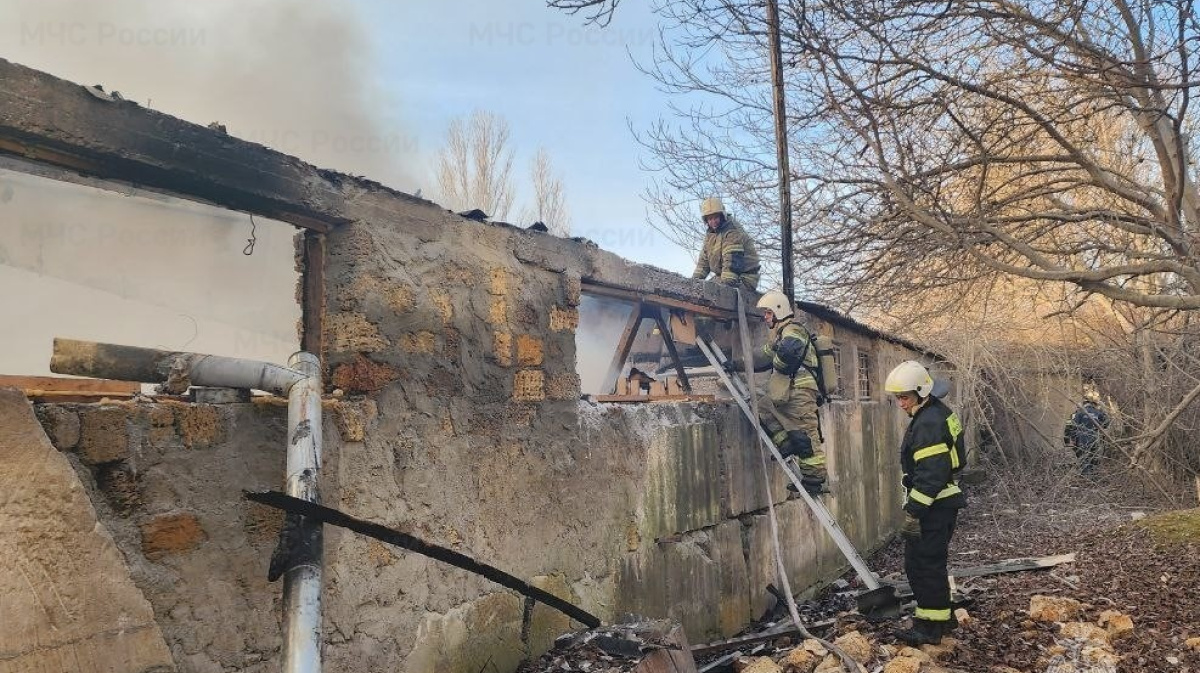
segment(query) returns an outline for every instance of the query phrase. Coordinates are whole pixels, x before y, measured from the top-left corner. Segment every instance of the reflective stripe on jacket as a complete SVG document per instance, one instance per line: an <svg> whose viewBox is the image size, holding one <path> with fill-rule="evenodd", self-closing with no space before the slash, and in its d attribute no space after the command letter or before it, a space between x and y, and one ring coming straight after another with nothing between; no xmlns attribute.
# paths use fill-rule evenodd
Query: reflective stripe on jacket
<svg viewBox="0 0 1200 673"><path fill-rule="evenodd" d="M931 507L960 508L966 506L966 500L954 477L962 467L965 455L964 440L961 422L957 416L946 404L936 397L931 397L914 415L906 431L901 448L901 461L907 493L905 510L918 518Z"/></svg>
<svg viewBox="0 0 1200 673"><path fill-rule="evenodd" d="M772 377L780 376L791 379L791 387L818 390L817 383L810 370L817 368L817 357L815 345L806 329L789 318L776 324L771 330L770 336L762 348L754 353L754 371L772 370ZM798 366L798 357L802 357L807 368Z"/></svg>

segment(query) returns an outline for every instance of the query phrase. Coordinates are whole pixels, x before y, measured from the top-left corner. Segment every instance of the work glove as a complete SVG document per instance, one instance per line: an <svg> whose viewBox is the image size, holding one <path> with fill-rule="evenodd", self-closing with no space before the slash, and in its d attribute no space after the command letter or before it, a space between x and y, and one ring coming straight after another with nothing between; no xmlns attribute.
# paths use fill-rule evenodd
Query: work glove
<svg viewBox="0 0 1200 673"><path fill-rule="evenodd" d="M906 513L900 532L903 537L910 541L918 541L921 537L921 531L920 520L911 514Z"/></svg>

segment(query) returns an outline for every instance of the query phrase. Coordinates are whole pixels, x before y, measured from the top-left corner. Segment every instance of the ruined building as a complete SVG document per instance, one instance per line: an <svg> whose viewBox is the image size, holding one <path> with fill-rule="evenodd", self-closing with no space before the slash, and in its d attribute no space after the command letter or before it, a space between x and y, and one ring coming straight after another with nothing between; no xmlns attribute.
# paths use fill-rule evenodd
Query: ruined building
<svg viewBox="0 0 1200 673"><path fill-rule="evenodd" d="M62 180L138 188L208 202L297 226L302 324L297 346L320 356L325 393L323 503L483 559L611 621L625 612L677 619L693 643L735 633L764 611L775 574L765 511L768 497L779 505L787 566L797 591L843 573L845 561L799 500L788 500L781 474L765 489L752 428L735 406L712 396L680 395L658 402L606 402L582 389L578 362L615 353L580 353L591 297L657 315L736 317L733 291L625 261L587 242L467 219L367 180L321 170L278 152L120 100L107 100L71 83L0 59L0 155L13 167ZM283 516L243 498L243 492L283 487L287 409L276 397L206 404L168 396L100 402L29 401L20 391L0 391L0 602L0 671L279 671L282 592L265 577ZM326 671L509 671L574 626L564 616L477 576L333 527L325 529L323 638ZM822 410L832 481L828 505L860 550L874 549L889 537L900 514L901 490L895 456L904 422L878 385L890 367L918 352L812 305L808 322L838 343L842 397Z"/></svg>

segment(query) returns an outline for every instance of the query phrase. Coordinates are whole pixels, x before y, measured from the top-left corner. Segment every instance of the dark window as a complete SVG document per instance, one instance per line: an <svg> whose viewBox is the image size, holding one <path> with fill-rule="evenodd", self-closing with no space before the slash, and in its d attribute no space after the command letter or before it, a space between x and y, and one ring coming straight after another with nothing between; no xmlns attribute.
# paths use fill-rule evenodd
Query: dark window
<svg viewBox="0 0 1200 673"><path fill-rule="evenodd" d="M835 377L836 383L834 390L828 392L830 397L840 399L845 398L846 385L845 381L846 369L844 361L847 351L835 342L834 347Z"/></svg>
<svg viewBox="0 0 1200 673"><path fill-rule="evenodd" d="M857 361L857 391L859 400L868 400L872 397L871 374L871 367L870 354L867 352L859 351Z"/></svg>

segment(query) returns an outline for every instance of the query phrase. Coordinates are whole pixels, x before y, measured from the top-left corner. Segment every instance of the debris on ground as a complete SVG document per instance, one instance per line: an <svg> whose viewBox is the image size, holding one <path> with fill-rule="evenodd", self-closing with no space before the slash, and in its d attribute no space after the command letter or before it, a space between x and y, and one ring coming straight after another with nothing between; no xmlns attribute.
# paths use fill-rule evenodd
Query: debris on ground
<svg viewBox="0 0 1200 673"><path fill-rule="evenodd" d="M1052 507L1032 504L1011 505L997 490L972 493L971 506L962 513L951 549L951 568L975 567L1020 557L1074 554L1074 558L1038 570L958 579L955 595L964 600L954 611L959 627L938 646L904 647L892 635L906 625L901 621L871 623L854 612L853 594L861 588L853 576L832 585L814 599L799 605L806 625L824 621L821 636L841 645L848 636L855 645L843 648L872 673L936 673L950 671L986 673L1200 673L1200 602L1192 598L1200 593L1200 510L1156 511L1145 502L1130 506L1102 500L1123 492L1119 489L1076 488L1067 484ZM703 672L760 670L790 673L827 673L846 669L814 640L797 643L795 638L783 637L740 647L738 657L715 651L696 656ZM897 540L879 551L869 564L882 574L903 578L903 545ZM784 628L788 622L758 623L748 634ZM1128 493L1133 498L1146 498L1144 493Z"/></svg>
<svg viewBox="0 0 1200 673"><path fill-rule="evenodd" d="M552 649L537 660L524 663L516 673L546 673L573 672L598 673L695 673L696 669L687 641L680 626L668 620L642 620L568 633L557 638Z"/></svg>

